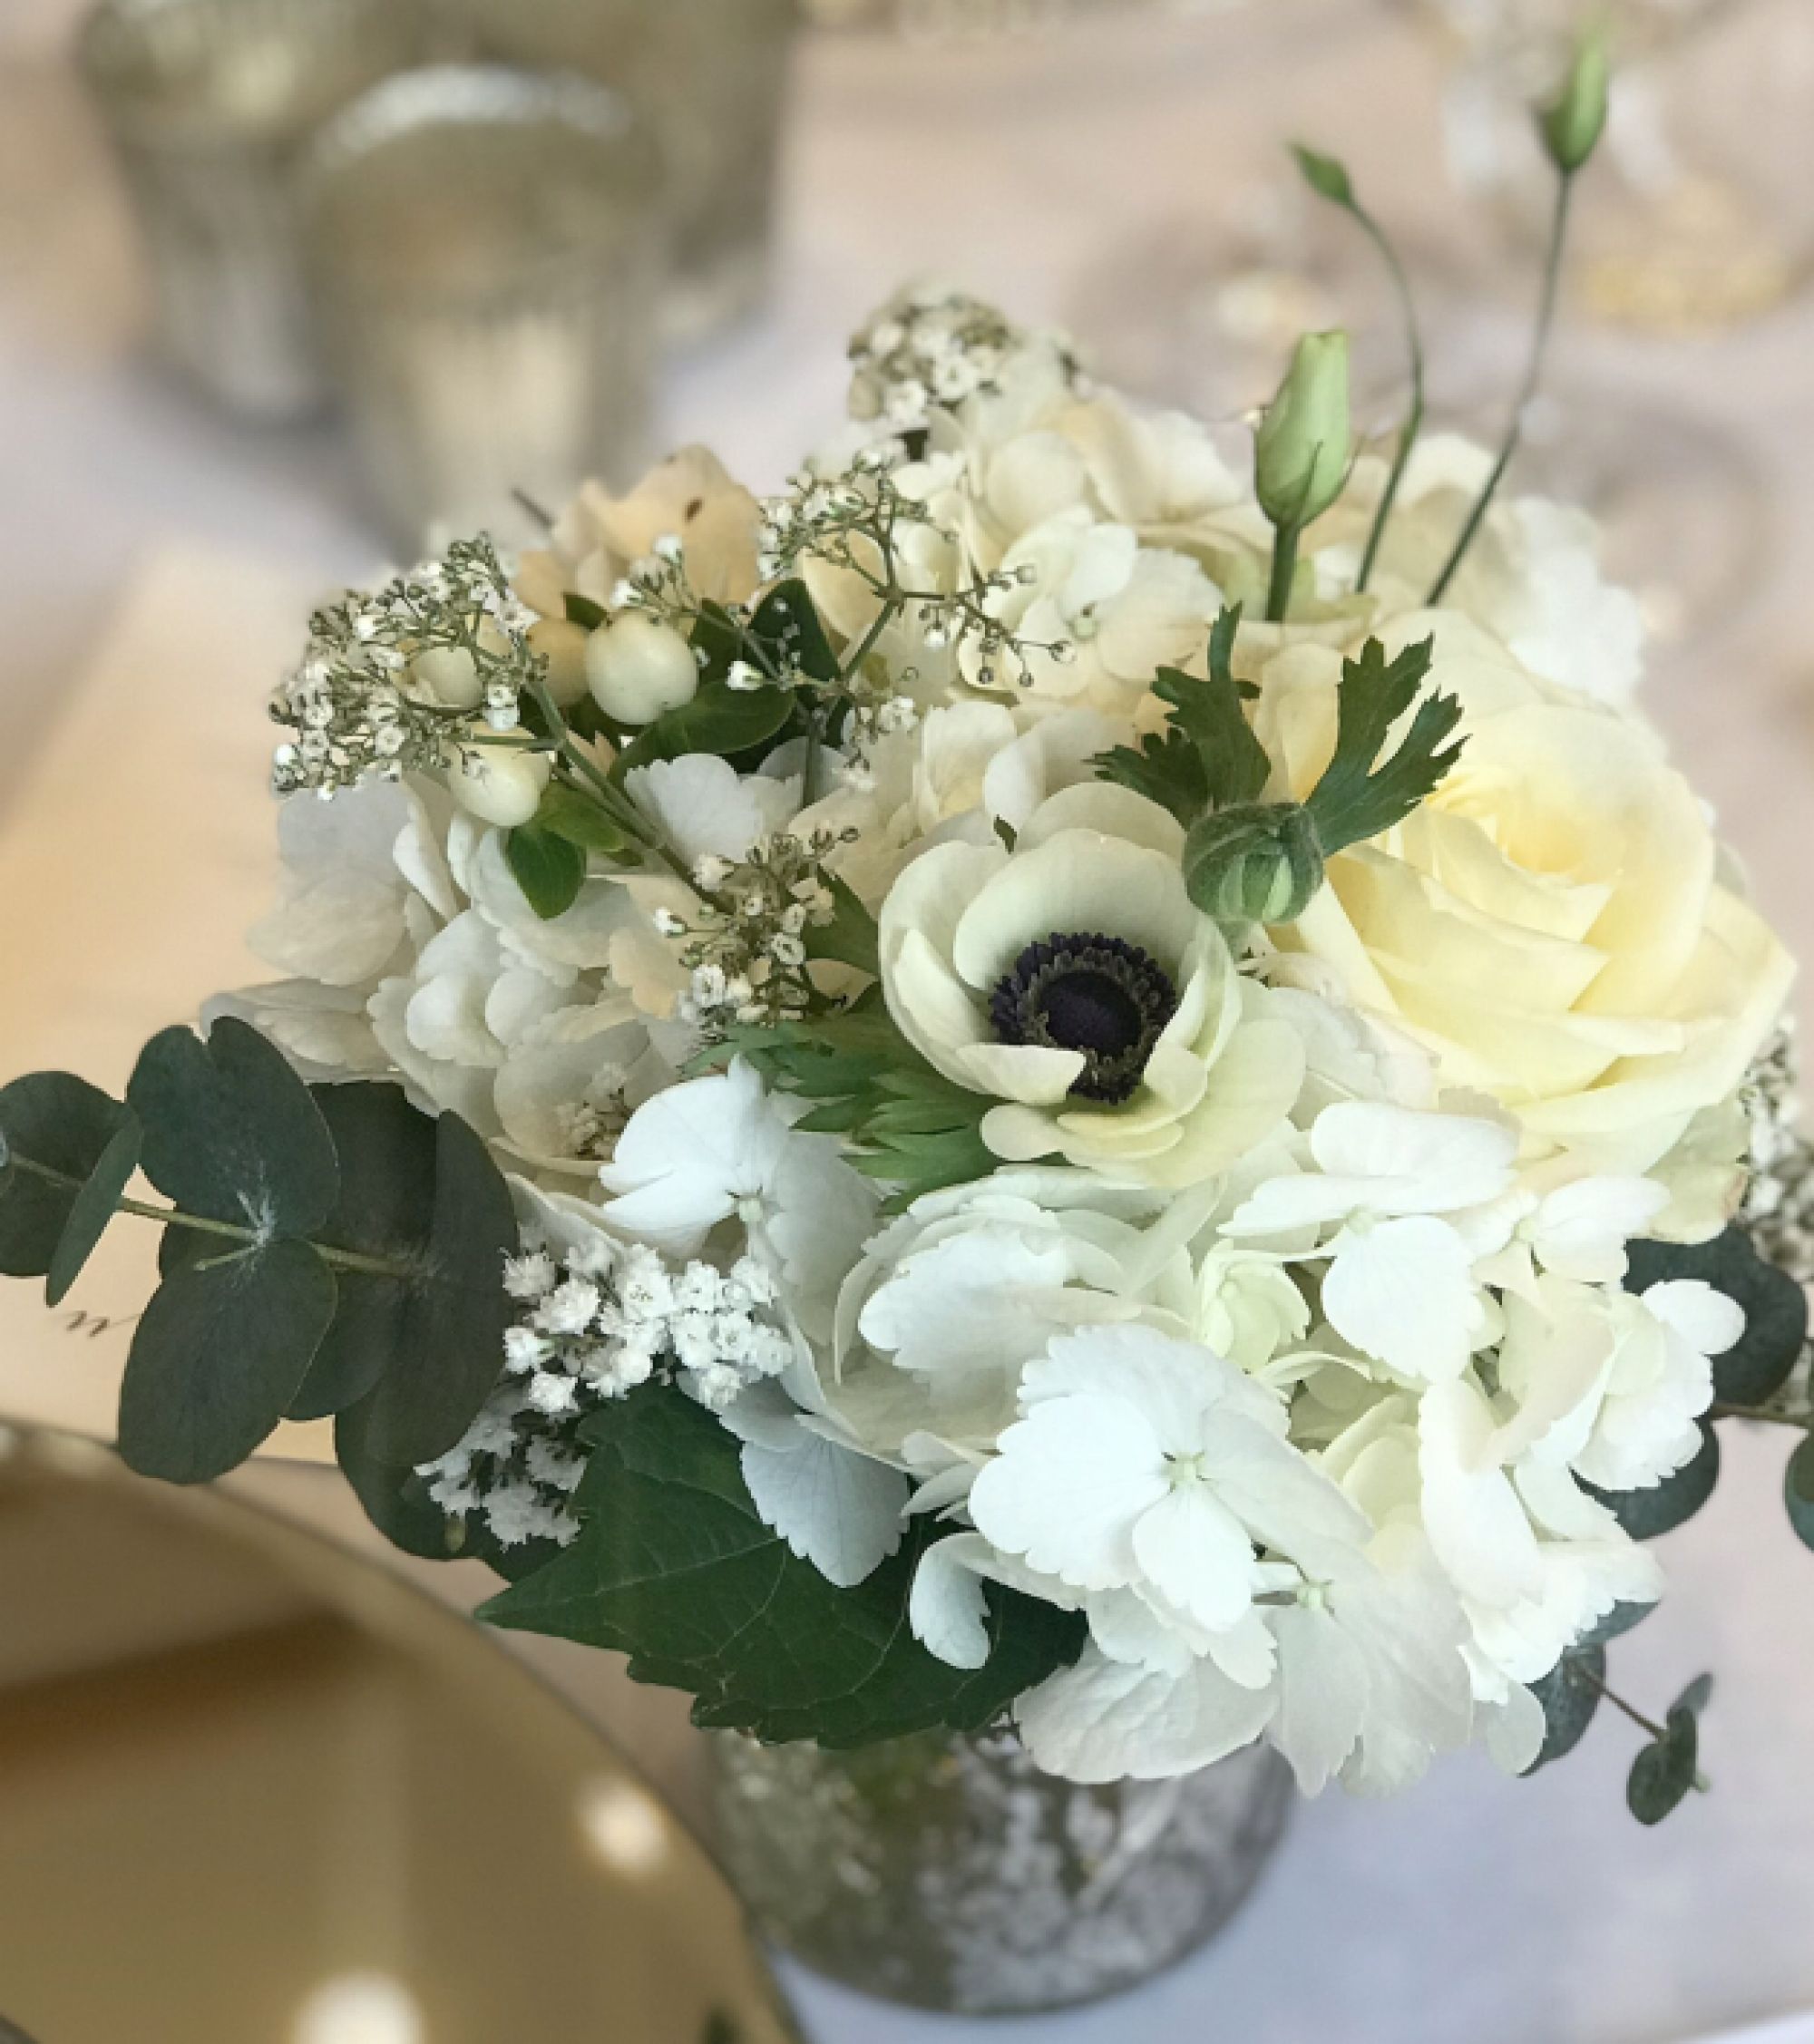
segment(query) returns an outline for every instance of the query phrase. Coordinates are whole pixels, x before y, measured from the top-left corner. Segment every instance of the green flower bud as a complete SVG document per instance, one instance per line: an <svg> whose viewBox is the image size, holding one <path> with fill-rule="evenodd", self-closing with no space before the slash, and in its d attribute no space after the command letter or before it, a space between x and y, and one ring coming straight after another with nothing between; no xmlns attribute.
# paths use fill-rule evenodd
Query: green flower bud
<svg viewBox="0 0 1814 2044"><path fill-rule="evenodd" d="M1322 883L1325 866L1312 820L1302 804L1288 803L1234 805L1200 819L1188 833L1182 860L1187 890L1195 907L1222 924L1281 924L1294 920L1304 912Z"/></svg>
<svg viewBox="0 0 1814 2044"><path fill-rule="evenodd" d="M1584 29L1560 96L1540 114L1540 128L1546 148L1558 170L1570 178L1584 167L1598 144L1607 122L1611 70L1608 35L1603 23Z"/></svg>
<svg viewBox="0 0 1814 2044"><path fill-rule="evenodd" d="M1261 507L1275 527L1294 530L1308 524L1335 503L1346 480L1351 452L1349 344L1345 331L1304 336L1276 399L1264 415L1256 436L1256 486Z"/></svg>

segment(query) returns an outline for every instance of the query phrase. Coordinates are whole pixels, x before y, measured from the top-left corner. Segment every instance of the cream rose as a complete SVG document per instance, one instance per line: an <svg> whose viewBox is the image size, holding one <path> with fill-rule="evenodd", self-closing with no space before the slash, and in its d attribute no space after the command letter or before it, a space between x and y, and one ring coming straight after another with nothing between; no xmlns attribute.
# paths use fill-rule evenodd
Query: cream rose
<svg viewBox="0 0 1814 2044"><path fill-rule="evenodd" d="M1331 861L1328 883L1296 926L1277 932L1282 948L1320 962L1360 1007L1406 1029L1438 1056L1446 1083L1485 1091L1518 1114L1533 1154L1569 1152L1599 1171L1645 1173L1671 1153L1698 1115L1731 1095L1783 1008L1794 969L1778 938L1733 885L1699 803L1656 735L1641 722L1591 706L1533 678L1484 633L1452 615L1405 618L1387 636L1393 648L1433 632L1439 646L1432 683L1462 701L1467 745L1459 764L1406 823ZM1331 754L1340 657L1323 647L1296 647L1266 667L1256 725L1293 794L1308 793Z"/></svg>
<svg viewBox="0 0 1814 2044"><path fill-rule="evenodd" d="M1273 1014L1271 995L1238 974L1222 931L1192 905L1182 881L1180 825L1165 811L1124 789L1079 784L1043 802L1009 850L1003 843L949 842L930 846L895 881L879 916L883 984L891 1013L906 1038L945 1076L1000 1103L985 1115L980 1133L994 1154L1017 1163L1057 1156L1125 1181L1175 1188L1223 1173L1282 1124L1302 1086L1306 1056L1294 1029Z"/></svg>

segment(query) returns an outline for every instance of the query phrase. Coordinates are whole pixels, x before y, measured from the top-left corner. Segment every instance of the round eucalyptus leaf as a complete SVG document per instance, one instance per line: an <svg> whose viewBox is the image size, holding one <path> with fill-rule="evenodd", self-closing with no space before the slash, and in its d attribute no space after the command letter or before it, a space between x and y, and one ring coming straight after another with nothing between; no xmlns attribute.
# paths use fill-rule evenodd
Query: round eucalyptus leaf
<svg viewBox="0 0 1814 2044"><path fill-rule="evenodd" d="M67 1295L118 1211L120 1202L138 1167L142 1133L138 1121L128 1110L124 1120L74 1197L47 1273L46 1299L51 1308L59 1305Z"/></svg>
<svg viewBox="0 0 1814 2044"><path fill-rule="evenodd" d="M430 1500L421 1478L409 1467L386 1465L373 1455L369 1445L369 1407L361 1404L341 1411L335 1423L335 1458L371 1523L394 1545L407 1553L436 1562L460 1558L463 1552L460 1522L451 1520Z"/></svg>
<svg viewBox="0 0 1814 2044"><path fill-rule="evenodd" d="M128 1087L128 1102L144 1124L143 1168L153 1184L183 1211L253 1229L262 1237L309 1236L325 1222L335 1203L338 1181L333 1144L306 1086L278 1050L253 1028L231 1017L222 1017L205 1041L185 1027L167 1029L146 1045Z"/></svg>
<svg viewBox="0 0 1814 2044"><path fill-rule="evenodd" d="M7 1159L0 1168L0 1275L25 1278L48 1276L81 1192L132 1117L128 1109L83 1080L67 1073L47 1072L24 1076L0 1090L0 1141ZM39 1163L72 1182L67 1186L50 1183L24 1168L21 1159Z"/></svg>
<svg viewBox="0 0 1814 2044"><path fill-rule="evenodd" d="M1571 1752L1585 1735L1598 1708L1606 1669L1604 1648L1597 1645L1566 1653L1549 1674L1531 1687L1546 1715L1546 1736L1538 1755L1526 1772L1533 1772Z"/></svg>
<svg viewBox="0 0 1814 2044"><path fill-rule="evenodd" d="M209 1482L244 1462L277 1426L294 1397L334 1316L336 1293L332 1274L313 1246L280 1240L260 1248L220 1251L176 1271L154 1294L135 1331L122 1390L118 1443L127 1464L141 1474L180 1484Z"/></svg>
<svg viewBox="0 0 1814 2044"><path fill-rule="evenodd" d="M1806 1293L1796 1280L1760 1257L1742 1227L1733 1226L1708 1243L1690 1246L1646 1241L1631 1244L1626 1290L1640 1294L1656 1283L1677 1280L1700 1280L1734 1299L1746 1315L1745 1332L1734 1348L1712 1360L1716 1398L1729 1404L1760 1405L1780 1390L1793 1370L1809 1334L1809 1306Z"/></svg>
<svg viewBox="0 0 1814 2044"><path fill-rule="evenodd" d="M1585 1486L1615 1517L1630 1537L1642 1541L1656 1538L1687 1522L1706 1504L1717 1485L1721 1461L1718 1437L1710 1426L1701 1422L1702 1446L1685 1467L1650 1488L1614 1493Z"/></svg>
<svg viewBox="0 0 1814 2044"><path fill-rule="evenodd" d="M1627 1805L1640 1823L1653 1826L1674 1811L1694 1786L1698 1763L1698 1727L1693 1713L1679 1708L1669 1714L1663 1737L1643 1747L1634 1760L1628 1780Z"/></svg>
<svg viewBox="0 0 1814 2044"><path fill-rule="evenodd" d="M1814 1549L1814 1435L1803 1438L1797 1445L1788 1463L1784 1484L1785 1503L1792 1529L1804 1544Z"/></svg>

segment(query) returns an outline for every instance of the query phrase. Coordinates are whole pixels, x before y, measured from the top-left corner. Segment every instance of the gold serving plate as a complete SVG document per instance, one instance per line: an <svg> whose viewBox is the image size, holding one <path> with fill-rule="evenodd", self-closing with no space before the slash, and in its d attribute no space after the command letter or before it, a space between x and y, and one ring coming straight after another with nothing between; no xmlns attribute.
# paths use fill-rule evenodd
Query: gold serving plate
<svg viewBox="0 0 1814 2044"><path fill-rule="evenodd" d="M59 1435L0 1431L0 2044L799 2044L729 1890L695 1843L609 1745L477 1630L386 1571L215 1492L178 1493L133 1479L109 1451Z"/></svg>

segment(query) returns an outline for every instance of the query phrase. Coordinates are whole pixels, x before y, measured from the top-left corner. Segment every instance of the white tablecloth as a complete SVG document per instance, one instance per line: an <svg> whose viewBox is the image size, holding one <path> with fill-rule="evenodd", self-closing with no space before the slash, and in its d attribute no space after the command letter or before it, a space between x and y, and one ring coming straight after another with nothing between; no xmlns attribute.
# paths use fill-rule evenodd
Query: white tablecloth
<svg viewBox="0 0 1814 2044"><path fill-rule="evenodd" d="M328 435L239 431L203 414L141 360L142 289L114 191L59 54L73 0L0 0L0 1039L7 1066L57 1056L116 1075L124 1045L239 969L240 914L261 891L268 852L255 782L258 714L286 606L376 560L342 452ZM1814 1561L1792 1544L1776 1499L1780 1442L1731 1437L1728 1478L1709 1514L1668 1547L1675 1595L1617 1654L1623 1686L1662 1701L1704 1665L1721 1671L1705 1756L1716 1790L1650 1835L1623 1812L1628 1732L1609 1712L1572 1764L1520 1786L1465 1762L1384 1808L1331 1797L1305 1810L1263 1893L1214 1952L1134 1999L1037 2027L1053 2043L1663 2044L1814 2006ZM1346 153L1381 203L1419 216L1439 185L1431 63L1358 0L1260 0L1242 16L1033 51L911 53L883 44L818 48L806 68L790 175L789 229L773 316L678 373L668 390L669 436L711 440L757 484L773 481L835 415L843 333L902 272L932 269L977 282L1032 317L1068 315L1082 278L1135 232L1263 163L1280 136L1309 134ZM1602 371L1663 397L1690 388L1752 447L1782 505L1774 578L1703 662L1661 676L1656 699L1791 937L1814 957L1814 893L1804 881L1814 770L1803 613L1814 545L1814 492L1802 479L1814 417L1814 309L1803 306L1715 348L1602 348ZM686 1795L685 1752L668 1701L630 1693L598 1659L554 1650L539 1658ZM12 1313L0 1321L0 1389L41 1367L54 1407L93 1421L106 1403L108 1353L45 1349ZM980 2029L927 2022L807 1984L801 2000L820 2044L958 2044ZM272 1479L317 1517L345 1514L325 1475L291 1470ZM102 628L140 572L132 618L97 657ZM211 591L243 607L223 623L202 608Z"/></svg>

